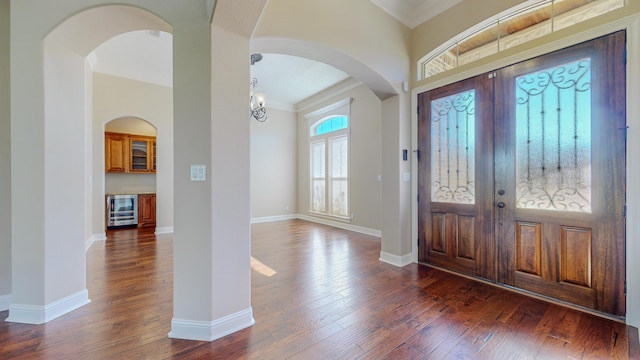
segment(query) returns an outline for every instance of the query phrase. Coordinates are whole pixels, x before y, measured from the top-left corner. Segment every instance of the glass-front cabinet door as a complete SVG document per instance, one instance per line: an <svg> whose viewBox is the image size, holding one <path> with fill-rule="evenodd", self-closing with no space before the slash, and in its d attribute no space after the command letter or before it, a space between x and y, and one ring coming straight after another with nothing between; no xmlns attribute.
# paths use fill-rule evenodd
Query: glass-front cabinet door
<svg viewBox="0 0 640 360"><path fill-rule="evenodd" d="M155 172L155 140L139 137L130 137L130 151L129 172Z"/></svg>

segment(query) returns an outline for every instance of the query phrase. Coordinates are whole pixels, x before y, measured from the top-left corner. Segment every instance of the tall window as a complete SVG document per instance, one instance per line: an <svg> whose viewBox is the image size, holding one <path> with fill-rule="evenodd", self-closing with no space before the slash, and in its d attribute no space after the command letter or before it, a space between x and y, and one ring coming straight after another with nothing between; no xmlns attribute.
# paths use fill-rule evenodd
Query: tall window
<svg viewBox="0 0 640 360"><path fill-rule="evenodd" d="M349 123L348 106L339 106L343 102L306 116L310 119L310 212L312 213L345 219L349 219Z"/></svg>

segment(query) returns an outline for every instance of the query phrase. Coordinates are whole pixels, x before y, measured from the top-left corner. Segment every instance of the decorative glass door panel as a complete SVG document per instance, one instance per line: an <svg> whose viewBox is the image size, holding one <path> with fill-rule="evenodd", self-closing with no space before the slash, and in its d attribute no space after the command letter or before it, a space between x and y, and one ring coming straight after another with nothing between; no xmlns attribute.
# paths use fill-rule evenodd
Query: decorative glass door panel
<svg viewBox="0 0 640 360"><path fill-rule="evenodd" d="M591 60L587 58L519 76L515 80L516 144L516 207L521 208L583 212L591 213Z"/></svg>
<svg viewBox="0 0 640 360"><path fill-rule="evenodd" d="M474 200L475 130L475 90L469 90L431 101L431 199L435 202L440 202L464 204L473 204Z"/></svg>
<svg viewBox="0 0 640 360"><path fill-rule="evenodd" d="M614 315L625 315L624 292L625 265L624 261L625 141L625 67L624 63L625 33L619 32L498 70L496 79L495 160L495 232L497 239L498 282Z"/></svg>
<svg viewBox="0 0 640 360"><path fill-rule="evenodd" d="M418 164L419 198L419 260L472 275L491 279L495 279L495 264L487 259L494 258L494 247L485 245L493 243L492 203L493 194L493 80L485 74L454 84L430 91L419 95L419 160Z"/></svg>

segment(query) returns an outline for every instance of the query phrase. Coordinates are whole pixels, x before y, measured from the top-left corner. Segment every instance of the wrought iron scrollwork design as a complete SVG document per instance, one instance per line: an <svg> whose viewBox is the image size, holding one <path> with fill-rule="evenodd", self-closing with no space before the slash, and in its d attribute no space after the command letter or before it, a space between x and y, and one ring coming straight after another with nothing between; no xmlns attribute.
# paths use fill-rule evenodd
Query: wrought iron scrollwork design
<svg viewBox="0 0 640 360"><path fill-rule="evenodd" d="M470 90L435 100L431 102L431 153L432 157L431 166L431 195L432 201L454 203L471 204L475 203L474 172L475 100L475 90Z"/></svg>
<svg viewBox="0 0 640 360"><path fill-rule="evenodd" d="M517 207L522 208L584 212L591 212L591 172L590 163L591 145L590 141L591 105L590 59L583 59L526 75L516 78L516 153Z"/></svg>

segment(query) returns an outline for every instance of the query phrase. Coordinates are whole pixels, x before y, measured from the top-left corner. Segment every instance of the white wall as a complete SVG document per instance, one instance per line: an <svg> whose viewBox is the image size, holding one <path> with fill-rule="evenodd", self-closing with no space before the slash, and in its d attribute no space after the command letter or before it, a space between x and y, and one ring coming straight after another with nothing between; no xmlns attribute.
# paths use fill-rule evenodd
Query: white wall
<svg viewBox="0 0 640 360"><path fill-rule="evenodd" d="M309 123L305 115L319 109L336 103L347 98L351 98L350 111L350 199L350 212L354 215L350 224L368 229L381 231L381 184L378 180L378 176L382 174L381 165L381 102L372 92L369 88L352 79L348 79L333 87L321 92L298 104L298 149L298 212L307 215L310 208L310 182Z"/></svg>
<svg viewBox="0 0 640 360"><path fill-rule="evenodd" d="M10 118L9 49L9 1L0 1L0 312L9 308L11 290L11 158Z"/></svg>
<svg viewBox="0 0 640 360"><path fill-rule="evenodd" d="M86 291L85 273L75 269L85 268L84 233L84 195L85 155L84 151L85 137L85 103L74 99L84 99L84 57L52 44L46 44L44 63L45 91L45 136L48 140L45 144L45 173L46 189L44 201L45 209L45 243L57 245L45 247L45 264L44 271L46 276L63 277L66 281L57 283L46 282L44 298L47 304L71 294Z"/></svg>
<svg viewBox="0 0 640 360"><path fill-rule="evenodd" d="M254 120L250 120L251 134L250 149L251 161L251 219L297 214L297 140L296 113L289 111L272 108L268 108L268 120L264 123L259 123Z"/></svg>
<svg viewBox="0 0 640 360"><path fill-rule="evenodd" d="M84 231L85 247L89 245L98 238L93 238L92 234L93 226L93 193L94 181L101 182L101 179L93 179L93 159L92 154L94 145L92 133L93 134L94 125L91 120L93 111L92 103L93 83L92 71L87 60L85 61L83 78L84 82L83 88L84 92L84 154L84 225Z"/></svg>
<svg viewBox="0 0 640 360"><path fill-rule="evenodd" d="M627 58L629 66L627 68L627 123L629 127L627 135L627 190L626 251L627 277L627 312L626 316L627 324L640 328L640 261L640 215L640 166L634 158L635 154L640 154L640 102L636 100L640 98L640 16L636 15L635 19L628 30L627 47Z"/></svg>
<svg viewBox="0 0 640 360"><path fill-rule="evenodd" d="M106 173L104 176L105 183L104 194L127 193L152 193L156 192L156 174L142 174L120 173Z"/></svg>
<svg viewBox="0 0 640 360"><path fill-rule="evenodd" d="M174 159L173 148L173 88L97 73L93 73L93 87L94 163L93 178L106 180L104 169L104 136L105 124L115 119L135 117L146 121L156 127L157 158L157 174L107 174L109 181L95 181L94 192L94 202L93 235L104 231L104 192L121 191L156 191L157 196L156 215L157 219L156 228L173 227L173 163ZM111 130L120 129L117 121Z"/></svg>

